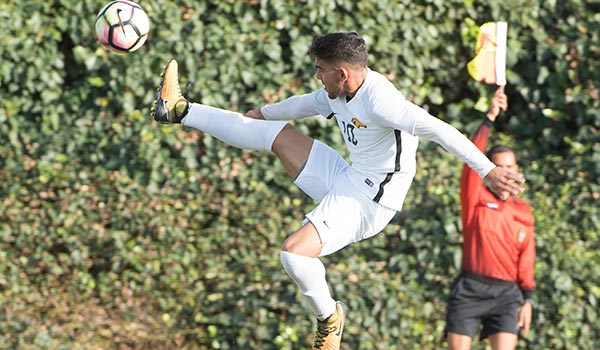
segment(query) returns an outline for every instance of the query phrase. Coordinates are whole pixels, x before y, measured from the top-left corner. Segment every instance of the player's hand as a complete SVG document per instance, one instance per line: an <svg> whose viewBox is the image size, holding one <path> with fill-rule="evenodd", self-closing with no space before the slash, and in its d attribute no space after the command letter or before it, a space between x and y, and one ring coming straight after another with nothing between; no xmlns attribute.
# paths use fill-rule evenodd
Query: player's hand
<svg viewBox="0 0 600 350"><path fill-rule="evenodd" d="M484 179L485 184L489 190L502 200L506 200L510 194L517 195L523 192L524 188L518 184L525 183L525 179L522 174L518 174L506 169L499 167L495 167L488 173Z"/></svg>
<svg viewBox="0 0 600 350"><path fill-rule="evenodd" d="M499 86L492 98L490 108L486 116L489 120L495 121L501 110L506 111L508 104L508 98L506 94L504 94L504 86Z"/></svg>
<svg viewBox="0 0 600 350"><path fill-rule="evenodd" d="M519 312L519 318L518 325L519 327L522 331L524 336L526 336L530 328L532 319L532 310L533 308L531 304L527 302L525 302L522 306Z"/></svg>
<svg viewBox="0 0 600 350"><path fill-rule="evenodd" d="M258 109L254 109L249 111L245 113L245 116L250 118L255 119L263 120L265 119L259 107Z"/></svg>

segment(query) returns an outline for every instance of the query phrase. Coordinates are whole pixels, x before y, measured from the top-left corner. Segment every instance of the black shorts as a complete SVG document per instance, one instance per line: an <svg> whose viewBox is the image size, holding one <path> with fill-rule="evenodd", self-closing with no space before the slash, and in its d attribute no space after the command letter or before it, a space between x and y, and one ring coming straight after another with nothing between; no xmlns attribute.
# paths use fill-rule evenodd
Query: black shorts
<svg viewBox="0 0 600 350"><path fill-rule="evenodd" d="M482 324L480 338L484 339L492 334L503 332L517 334L519 329L518 324L518 311L523 302L522 292L516 283L512 282L490 279L463 272L457 277L453 283L448 302L446 317L446 327L445 331L474 337Z"/></svg>

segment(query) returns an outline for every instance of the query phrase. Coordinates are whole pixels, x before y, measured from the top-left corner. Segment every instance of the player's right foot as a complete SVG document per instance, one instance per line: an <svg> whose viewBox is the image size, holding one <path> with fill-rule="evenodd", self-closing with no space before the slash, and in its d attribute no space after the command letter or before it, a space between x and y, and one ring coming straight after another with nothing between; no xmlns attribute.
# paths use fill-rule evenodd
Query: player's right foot
<svg viewBox="0 0 600 350"><path fill-rule="evenodd" d="M158 96L151 111L152 116L157 122L167 124L176 123L180 123L187 113L189 109L189 102L182 96L179 84L178 69L178 62L172 58L167 64L161 76L162 78L158 91Z"/></svg>
<svg viewBox="0 0 600 350"><path fill-rule="evenodd" d="M347 310L347 306L339 300L336 304L336 310L330 317L325 320L317 322L317 330L312 348L312 350L339 350L340 348L343 330L344 328Z"/></svg>

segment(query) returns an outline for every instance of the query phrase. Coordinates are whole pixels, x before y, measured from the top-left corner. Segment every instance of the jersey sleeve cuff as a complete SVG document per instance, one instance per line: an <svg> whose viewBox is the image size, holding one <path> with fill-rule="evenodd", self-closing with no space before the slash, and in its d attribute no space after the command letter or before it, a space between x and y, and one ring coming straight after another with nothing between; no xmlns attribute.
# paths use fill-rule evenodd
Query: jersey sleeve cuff
<svg viewBox="0 0 600 350"><path fill-rule="evenodd" d="M533 295L533 291L531 290L522 290L522 293L524 300L531 300Z"/></svg>
<svg viewBox="0 0 600 350"><path fill-rule="evenodd" d="M488 127L491 128L493 127L494 121L493 121L486 116L486 117L483 122L483 126L484 125Z"/></svg>
<svg viewBox="0 0 600 350"><path fill-rule="evenodd" d="M265 120L271 120L270 116L270 112L268 106L265 105L265 106L260 107L261 114L262 114Z"/></svg>

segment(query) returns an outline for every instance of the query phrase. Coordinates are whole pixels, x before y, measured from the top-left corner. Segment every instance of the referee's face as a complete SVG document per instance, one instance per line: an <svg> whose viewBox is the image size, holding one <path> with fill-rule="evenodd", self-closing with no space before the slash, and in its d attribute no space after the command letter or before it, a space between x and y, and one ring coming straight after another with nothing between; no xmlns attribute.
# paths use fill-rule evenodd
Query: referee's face
<svg viewBox="0 0 600 350"><path fill-rule="evenodd" d="M519 167L516 161L516 158L514 153L510 151L502 152L496 153L492 155L490 160L498 167L506 169L511 171L515 173L519 173ZM503 191L501 199L502 198L508 199L511 194L507 191Z"/></svg>
<svg viewBox="0 0 600 350"><path fill-rule="evenodd" d="M519 173L519 167L516 161L515 153L509 151L505 152L496 153L491 157L491 161L498 167L506 169L511 171L515 173Z"/></svg>

